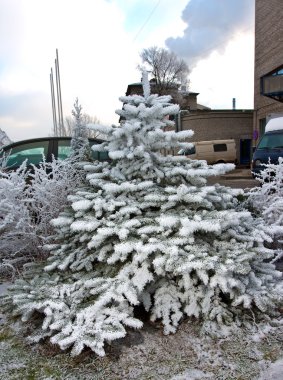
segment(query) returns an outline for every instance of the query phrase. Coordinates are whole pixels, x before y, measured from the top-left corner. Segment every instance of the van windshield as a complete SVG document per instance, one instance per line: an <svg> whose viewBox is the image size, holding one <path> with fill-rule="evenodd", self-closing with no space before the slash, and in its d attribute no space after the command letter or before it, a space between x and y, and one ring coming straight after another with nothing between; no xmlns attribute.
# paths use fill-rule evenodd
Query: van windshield
<svg viewBox="0 0 283 380"><path fill-rule="evenodd" d="M196 151L195 146L194 146L190 148L185 150L184 153L184 155L191 155L196 153Z"/></svg>
<svg viewBox="0 0 283 380"><path fill-rule="evenodd" d="M281 134L267 134L263 136L257 148L258 149L270 149L283 148L283 133Z"/></svg>

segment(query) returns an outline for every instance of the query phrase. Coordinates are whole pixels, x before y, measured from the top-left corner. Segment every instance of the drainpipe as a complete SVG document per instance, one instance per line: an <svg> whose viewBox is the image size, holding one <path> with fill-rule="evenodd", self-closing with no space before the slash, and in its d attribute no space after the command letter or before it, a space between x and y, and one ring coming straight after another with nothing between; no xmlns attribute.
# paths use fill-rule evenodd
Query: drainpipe
<svg viewBox="0 0 283 380"><path fill-rule="evenodd" d="M178 113L177 121L176 126L176 132L182 131L182 123L181 114L183 113L187 114L185 113L188 113L188 110L180 110Z"/></svg>
<svg viewBox="0 0 283 380"><path fill-rule="evenodd" d="M180 131L181 131L181 109L178 113L178 117L177 128L177 132Z"/></svg>

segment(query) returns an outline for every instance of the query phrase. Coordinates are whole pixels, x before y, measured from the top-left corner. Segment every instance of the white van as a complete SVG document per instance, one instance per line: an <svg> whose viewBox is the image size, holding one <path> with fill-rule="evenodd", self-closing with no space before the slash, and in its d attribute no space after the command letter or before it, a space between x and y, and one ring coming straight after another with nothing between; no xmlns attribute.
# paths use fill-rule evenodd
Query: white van
<svg viewBox="0 0 283 380"><path fill-rule="evenodd" d="M219 140L205 141L193 142L194 146L188 149L182 149L177 153L180 155L184 155L191 159L206 160L208 164L223 163L236 163L236 144L234 139L228 139L226 140Z"/></svg>

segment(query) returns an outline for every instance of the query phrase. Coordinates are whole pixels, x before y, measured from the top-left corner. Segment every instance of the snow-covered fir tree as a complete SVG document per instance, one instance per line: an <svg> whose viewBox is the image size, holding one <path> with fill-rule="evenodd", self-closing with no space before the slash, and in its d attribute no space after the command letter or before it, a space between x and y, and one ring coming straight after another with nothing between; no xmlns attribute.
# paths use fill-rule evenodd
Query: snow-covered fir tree
<svg viewBox="0 0 283 380"><path fill-rule="evenodd" d="M105 343L125 336L127 328L141 328L143 324L135 313L135 306L140 305L148 312L152 321L161 320L166 334L175 332L182 319L186 317L198 319L203 327L203 331L215 334L229 326L239 325L250 318L267 314L275 316L283 295L281 275L269 261L273 255L273 251L264 247L264 241L272 241L272 230L262 224L261 219L256 219L246 210L237 211L237 199L232 189L217 185L207 187L207 177L221 174L232 169L233 165L221 164L209 167L205 161L190 160L182 156L164 156L159 152L164 149L179 149L191 146L185 141L194 134L190 131L175 132L169 129L175 124L167 116L178 114L178 107L170 103L170 96L151 95L147 76L143 74L144 96L132 95L119 98L124 106L117 113L125 120L120 127L103 127L109 139L94 149L109 152L110 162L96 163L85 166L89 186L69 197L71 207L52 221L58 232L57 244L49 245L50 256L43 270L37 276L27 271L26 278L18 282L11 297L15 314L20 315L23 321L36 321L32 342L47 337L63 349L71 347L73 356L79 354L85 347L89 347L99 355L105 355Z"/></svg>
<svg viewBox="0 0 283 380"><path fill-rule="evenodd" d="M71 144L72 152L72 157L76 161L84 160L90 158L90 149L88 141L88 132L83 116L82 111L82 107L79 103L77 97L74 104L74 109L72 110L72 114L75 122L72 134Z"/></svg>

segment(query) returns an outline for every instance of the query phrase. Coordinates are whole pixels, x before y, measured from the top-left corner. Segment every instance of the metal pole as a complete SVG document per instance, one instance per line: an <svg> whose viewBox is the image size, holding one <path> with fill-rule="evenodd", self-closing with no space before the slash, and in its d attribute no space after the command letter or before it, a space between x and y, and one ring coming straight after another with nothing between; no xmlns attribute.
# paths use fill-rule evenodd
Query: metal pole
<svg viewBox="0 0 283 380"><path fill-rule="evenodd" d="M57 64L58 82L58 106L60 110L60 116L61 118L60 123L63 133L64 125L63 115L62 102L61 87L60 78L59 61L58 53L58 49L56 49L56 60Z"/></svg>
<svg viewBox="0 0 283 380"><path fill-rule="evenodd" d="M56 82L57 98L57 102L58 120L58 136L61 136L61 121L60 106L59 93L58 76L57 64L57 60L55 58L55 72Z"/></svg>
<svg viewBox="0 0 283 380"><path fill-rule="evenodd" d="M51 92L51 96L52 109L53 119L53 126L54 136L57 136L57 131L58 133L57 127L57 123L56 108L55 97L54 88L53 71L51 67L50 80Z"/></svg>

